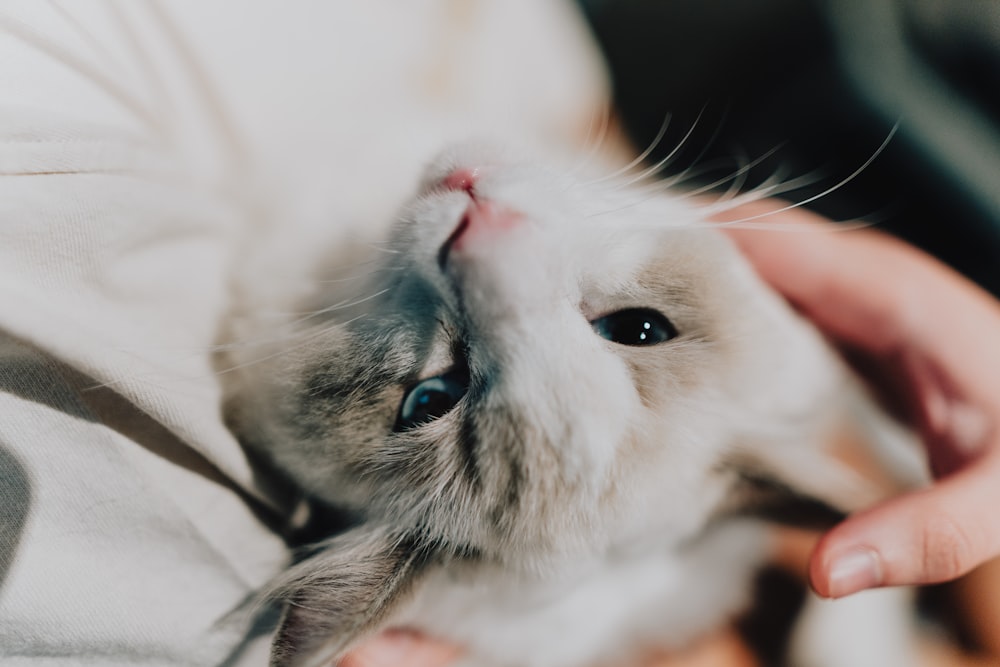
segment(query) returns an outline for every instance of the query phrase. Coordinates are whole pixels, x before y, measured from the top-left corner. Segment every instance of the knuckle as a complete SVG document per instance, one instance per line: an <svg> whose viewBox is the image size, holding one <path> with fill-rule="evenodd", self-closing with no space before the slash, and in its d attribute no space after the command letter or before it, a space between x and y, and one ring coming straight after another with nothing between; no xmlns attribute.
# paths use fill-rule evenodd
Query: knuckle
<svg viewBox="0 0 1000 667"><path fill-rule="evenodd" d="M924 518L921 540L921 562L923 577L928 583L952 580L964 574L976 565L977 550L975 542L966 526L948 512L935 509Z"/></svg>

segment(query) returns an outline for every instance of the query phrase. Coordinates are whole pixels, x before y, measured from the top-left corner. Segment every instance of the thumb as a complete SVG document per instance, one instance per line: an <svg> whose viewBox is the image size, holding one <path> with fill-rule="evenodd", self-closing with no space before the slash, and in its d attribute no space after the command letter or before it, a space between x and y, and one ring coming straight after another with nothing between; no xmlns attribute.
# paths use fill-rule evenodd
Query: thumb
<svg viewBox="0 0 1000 667"><path fill-rule="evenodd" d="M825 535L820 541L810 558L810 580L815 591L823 597L837 598L873 587L937 583L957 578L1000 553L1000 457L995 450L963 470L937 482L933 487L901 496L851 517Z"/></svg>

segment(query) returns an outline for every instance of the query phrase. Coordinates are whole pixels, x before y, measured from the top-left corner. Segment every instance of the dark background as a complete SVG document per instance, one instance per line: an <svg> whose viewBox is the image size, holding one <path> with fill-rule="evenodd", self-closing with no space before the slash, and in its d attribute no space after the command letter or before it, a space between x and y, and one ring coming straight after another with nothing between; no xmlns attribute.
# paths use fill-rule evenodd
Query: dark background
<svg viewBox="0 0 1000 667"><path fill-rule="evenodd" d="M694 132L668 173L740 154L752 160L779 146L774 155L752 171L749 187L779 170L788 177L821 173L817 184L782 196L796 202L839 183L870 159L898 124L898 129L885 150L857 178L807 206L835 220L866 220L932 252L995 293L1000 289L1000 1L983 0L580 0L610 64L621 119L637 146L651 143L668 113L673 116L667 133L651 159L667 154L695 124ZM724 170L703 176L709 181L737 167L731 160Z"/></svg>

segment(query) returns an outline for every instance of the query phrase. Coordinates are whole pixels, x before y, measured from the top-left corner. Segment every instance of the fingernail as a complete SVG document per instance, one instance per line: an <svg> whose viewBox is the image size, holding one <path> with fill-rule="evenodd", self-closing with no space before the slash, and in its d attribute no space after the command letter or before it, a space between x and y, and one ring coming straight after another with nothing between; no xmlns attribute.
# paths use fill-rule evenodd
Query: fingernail
<svg viewBox="0 0 1000 667"><path fill-rule="evenodd" d="M872 549L865 547L852 549L833 558L829 571L829 594L831 598L838 598L881 585L883 581L881 562L878 553Z"/></svg>

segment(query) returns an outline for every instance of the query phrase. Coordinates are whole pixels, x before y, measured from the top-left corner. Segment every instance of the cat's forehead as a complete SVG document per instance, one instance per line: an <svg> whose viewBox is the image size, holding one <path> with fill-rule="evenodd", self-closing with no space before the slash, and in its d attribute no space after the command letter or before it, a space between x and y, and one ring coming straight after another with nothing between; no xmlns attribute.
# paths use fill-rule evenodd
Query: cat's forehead
<svg viewBox="0 0 1000 667"><path fill-rule="evenodd" d="M677 198L655 197L610 183L587 184L560 170L523 162L489 161L474 151L445 157L430 168L417 197L405 209L389 240L392 253L371 292L383 294L372 301L366 317L351 326L355 346L419 346L418 358L449 356L444 350L470 334L469 328L502 329L514 318L546 320L593 318L627 307L651 307L668 310L689 321L719 316L725 309L718 304L740 291L731 284L732 248L701 220L696 210ZM442 250L460 225L465 211L481 201L495 202L519 215L531 232L516 243L489 245L476 261L488 269L468 271L458 284L442 263ZM475 171L475 194L438 188L435 184L454 168ZM399 362L398 354L383 359Z"/></svg>

